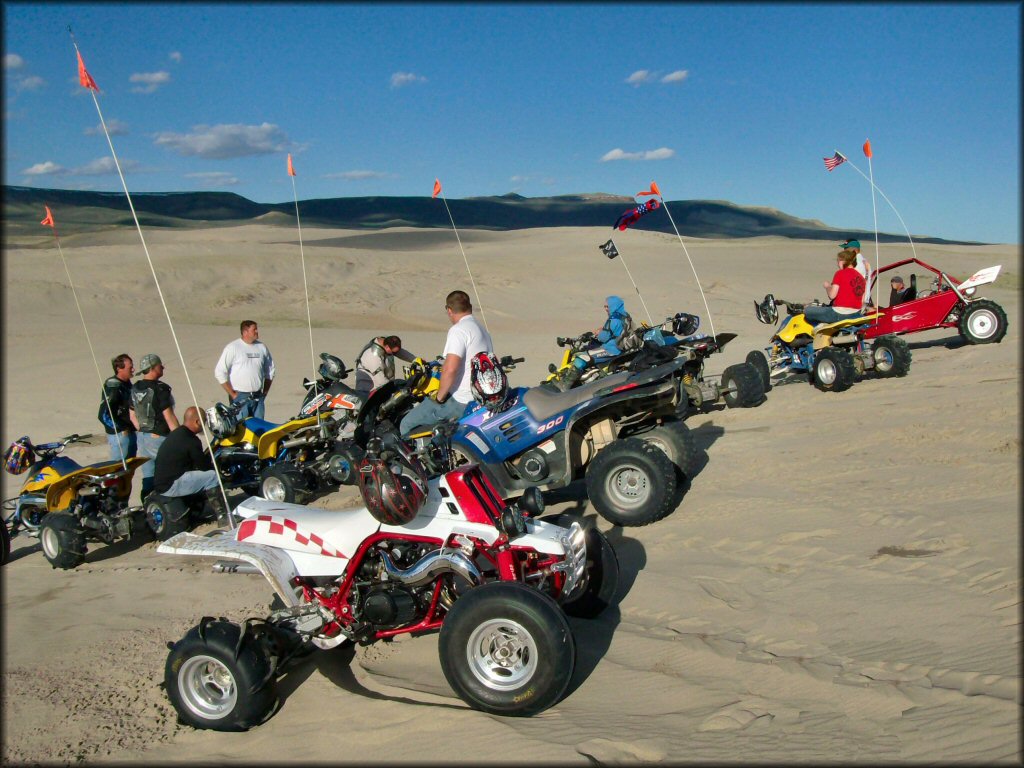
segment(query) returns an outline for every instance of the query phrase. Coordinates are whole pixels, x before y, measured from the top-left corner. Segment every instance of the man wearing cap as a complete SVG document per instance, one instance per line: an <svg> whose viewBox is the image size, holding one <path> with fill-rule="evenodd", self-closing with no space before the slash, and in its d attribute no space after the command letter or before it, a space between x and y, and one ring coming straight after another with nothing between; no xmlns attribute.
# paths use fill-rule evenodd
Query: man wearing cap
<svg viewBox="0 0 1024 768"><path fill-rule="evenodd" d="M866 284L870 286L871 282L871 269L866 259L861 252L861 245L858 240L850 239L839 245L842 250L853 250L856 255L856 262L854 267L864 278ZM866 291L863 297L864 307L873 303L870 296L870 291Z"/></svg>
<svg viewBox="0 0 1024 768"><path fill-rule="evenodd" d="M158 355L151 353L143 356L140 362L140 372L143 377L132 385L129 416L137 431L137 455L151 459L141 466L142 480L142 502L153 489L155 465L155 458L161 444L170 432L178 427L179 423L174 413L174 400L170 386L160 380L164 372L164 367Z"/></svg>
<svg viewBox="0 0 1024 768"><path fill-rule="evenodd" d="M242 420L252 416L263 420L265 413L265 398L271 387L275 368L269 349L259 339L258 323L251 320L243 320L240 325L241 337L229 343L224 349L214 369L214 376L227 393L231 403L239 405L238 418Z"/></svg>
<svg viewBox="0 0 1024 768"><path fill-rule="evenodd" d="M889 306L893 306L910 301L913 297L901 277L897 275L891 278L890 283L891 288Z"/></svg>

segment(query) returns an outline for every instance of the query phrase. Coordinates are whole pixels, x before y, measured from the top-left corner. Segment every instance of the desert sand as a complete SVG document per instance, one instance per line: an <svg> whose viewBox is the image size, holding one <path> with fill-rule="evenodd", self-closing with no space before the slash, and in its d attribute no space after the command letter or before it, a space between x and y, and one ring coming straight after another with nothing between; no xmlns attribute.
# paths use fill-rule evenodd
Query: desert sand
<svg viewBox="0 0 1024 768"><path fill-rule="evenodd" d="M600 519L622 567L617 604L596 621L572 620L579 658L570 691L561 703L532 719L499 718L470 710L449 690L438 664L436 635L315 654L286 674L278 714L248 733L224 734L180 726L162 688L166 643L178 639L203 616L263 616L273 595L261 577L211 573L208 561L157 554L150 539L91 548L85 563L73 571L53 570L32 538L16 537L12 559L3 569L3 759L5 763L498 762L571 764L713 762L763 763L1021 762L1020 598L1020 247L917 245L918 256L962 279L987 265L1004 265L997 283L982 290L1007 310L1010 331L1001 344L964 347L954 329L907 335L914 361L906 379L865 379L843 394L825 394L802 382L776 386L758 408L729 410L720 405L688 418L704 455L676 512L648 527L616 529ZM247 317L257 321L278 366L266 417L283 421L298 410L302 378L313 372L296 230L287 226L249 224L211 229L144 231L197 398L204 408L224 396L211 373L220 351ZM440 354L445 332L444 295L456 287L473 293L453 232L397 229L372 233L303 228L315 349L351 359L370 336L398 332L413 353ZM511 375L512 384L536 385L559 355L554 339L600 325L605 295L619 294L636 320L647 319L620 261L608 261L597 248L611 234L607 228L560 228L507 232L460 232L497 352L528 358ZM768 292L797 302L815 298L834 267L835 243L777 239L685 240L711 307L710 321L677 238L628 230L615 240L655 321L682 310L701 315L703 330L739 334L706 368L716 374L767 343L773 329L756 322L752 304ZM96 429L99 383L57 251L46 231L32 244L7 243L3 256L5 284L3 445L26 433L39 442ZM181 413L193 399L136 231L61 239L104 377L114 354L161 354ZM575 508L592 517L583 489L575 487L551 496L549 509ZM81 464L105 459L108 450L102 436L68 453ZM359 495L349 487L314 502L329 509L354 505ZM882 264L911 255L910 244L882 246ZM3 498L16 495L18 478L3 474Z"/></svg>

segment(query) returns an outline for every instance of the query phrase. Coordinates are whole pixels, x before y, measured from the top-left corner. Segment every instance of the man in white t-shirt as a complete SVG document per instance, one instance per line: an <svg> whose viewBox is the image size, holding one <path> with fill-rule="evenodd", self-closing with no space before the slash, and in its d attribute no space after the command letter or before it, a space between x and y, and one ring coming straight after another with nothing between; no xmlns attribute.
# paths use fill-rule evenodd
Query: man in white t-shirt
<svg viewBox="0 0 1024 768"><path fill-rule="evenodd" d="M439 388L436 393L413 408L401 421L400 428L401 435L408 435L418 427L435 424L443 420L460 418L473 398L470 382L471 368L469 361L480 352L494 353L491 337L472 315L472 307L469 297L464 291L456 290L447 295L445 307L452 326L448 332L445 346Z"/></svg>
<svg viewBox="0 0 1024 768"><path fill-rule="evenodd" d="M861 254L861 245L859 241L851 239L840 244L840 248L844 250L853 250L856 255L856 261L854 267L865 279L865 285L871 286L871 268L865 257ZM865 290L862 307L870 304L873 305L871 298L870 290Z"/></svg>
<svg viewBox="0 0 1024 768"><path fill-rule="evenodd" d="M214 369L214 376L227 393L231 402L241 405L238 415L239 420L253 416L263 420L265 412L265 398L271 387L275 368L269 349L259 339L259 332L257 322L245 319L240 325L241 338L230 342L224 349Z"/></svg>

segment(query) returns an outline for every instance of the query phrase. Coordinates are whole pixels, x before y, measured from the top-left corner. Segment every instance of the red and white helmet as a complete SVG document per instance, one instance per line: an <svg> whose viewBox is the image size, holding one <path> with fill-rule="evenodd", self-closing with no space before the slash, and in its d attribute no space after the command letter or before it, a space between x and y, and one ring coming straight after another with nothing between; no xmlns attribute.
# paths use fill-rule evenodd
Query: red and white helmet
<svg viewBox="0 0 1024 768"><path fill-rule="evenodd" d="M475 355L471 361L471 374L470 379L471 389L475 400L485 406L488 410L497 411L504 402L508 393L508 379L498 360L493 354L482 352Z"/></svg>
<svg viewBox="0 0 1024 768"><path fill-rule="evenodd" d="M403 525L412 521L424 504L427 492L427 474L420 461L408 451L389 453L386 458L371 451L357 464L358 483L365 506L374 518L387 525Z"/></svg>

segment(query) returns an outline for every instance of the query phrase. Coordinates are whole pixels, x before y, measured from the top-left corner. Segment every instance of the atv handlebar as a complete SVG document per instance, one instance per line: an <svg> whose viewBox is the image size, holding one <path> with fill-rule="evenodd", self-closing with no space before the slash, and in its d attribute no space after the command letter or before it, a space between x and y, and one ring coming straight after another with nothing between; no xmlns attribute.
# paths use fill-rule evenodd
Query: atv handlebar
<svg viewBox="0 0 1024 768"><path fill-rule="evenodd" d="M522 357L518 358L514 358L510 356L503 356L499 361L503 368L507 368L512 369L519 363L525 362L525 358Z"/></svg>

